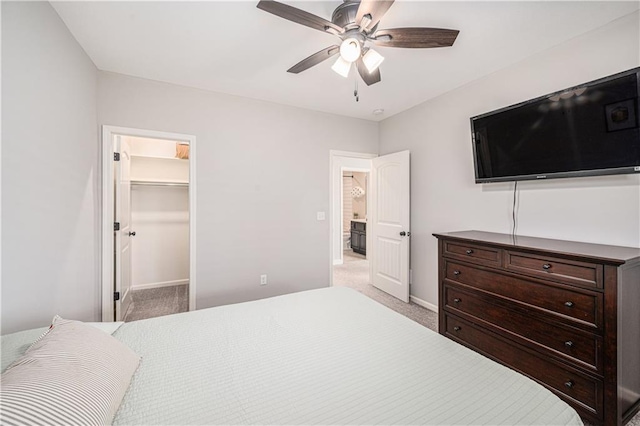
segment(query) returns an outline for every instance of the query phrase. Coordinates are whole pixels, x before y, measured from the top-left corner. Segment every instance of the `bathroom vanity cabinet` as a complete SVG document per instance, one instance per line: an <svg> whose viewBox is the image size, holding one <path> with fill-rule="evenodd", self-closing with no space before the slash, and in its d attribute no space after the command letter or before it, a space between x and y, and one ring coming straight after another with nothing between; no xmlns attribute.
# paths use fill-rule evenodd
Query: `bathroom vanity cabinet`
<svg viewBox="0 0 640 426"><path fill-rule="evenodd" d="M351 223L351 247L354 252L359 254L366 255L366 222L359 220L352 220Z"/></svg>

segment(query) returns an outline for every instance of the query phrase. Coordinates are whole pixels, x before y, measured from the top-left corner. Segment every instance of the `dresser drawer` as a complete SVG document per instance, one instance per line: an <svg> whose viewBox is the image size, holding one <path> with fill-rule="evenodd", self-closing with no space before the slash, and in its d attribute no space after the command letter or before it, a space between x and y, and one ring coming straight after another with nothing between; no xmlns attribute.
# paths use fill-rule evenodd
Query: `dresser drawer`
<svg viewBox="0 0 640 426"><path fill-rule="evenodd" d="M542 277L546 279L551 279L560 282L582 286L590 287L603 288L603 265L570 260L549 256L534 255L525 253L506 250L505 253L505 268L512 271Z"/></svg>
<svg viewBox="0 0 640 426"><path fill-rule="evenodd" d="M488 265L491 266L500 266L502 261L502 251L499 249L484 247L471 244L460 243L445 241L443 249L443 255L450 257Z"/></svg>
<svg viewBox="0 0 640 426"><path fill-rule="evenodd" d="M482 353L487 355L536 380L553 390L574 407L587 411L602 420L603 409L603 382L555 362L549 361L521 347L494 334L450 314L445 314L445 332L448 337L461 342Z"/></svg>
<svg viewBox="0 0 640 426"><path fill-rule="evenodd" d="M514 310L507 305L497 304L489 298L472 291L465 290L449 285L445 285L445 308L450 311L457 311L494 325L498 329L507 331L509 336L518 336L539 350L559 356L572 363L576 363L600 373L602 369L602 357L598 355L601 347L601 337L588 332L578 330L562 325L549 323L532 317L528 314L527 309Z"/></svg>
<svg viewBox="0 0 640 426"><path fill-rule="evenodd" d="M579 321L584 324L600 329L602 325L602 304L603 294L598 292L560 287L553 284L545 284L531 280L522 279L497 273L456 262L446 261L445 279L470 286L493 294L500 297L520 302L534 308L542 309L550 313L567 319Z"/></svg>

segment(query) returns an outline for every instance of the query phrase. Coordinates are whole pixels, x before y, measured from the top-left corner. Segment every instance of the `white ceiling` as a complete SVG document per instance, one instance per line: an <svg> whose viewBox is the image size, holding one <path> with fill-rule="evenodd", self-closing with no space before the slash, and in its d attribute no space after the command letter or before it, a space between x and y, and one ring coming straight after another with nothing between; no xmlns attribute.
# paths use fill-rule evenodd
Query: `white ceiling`
<svg viewBox="0 0 640 426"><path fill-rule="evenodd" d="M359 80L360 100L357 104L353 96L354 70L347 80L330 70L333 60L328 60L298 75L286 73L287 69L304 58L340 40L336 37L290 22L257 9L256 0L216 2L54 2L53 6L99 69L166 82L371 120L380 120L600 26L639 9L639 2L583 1L561 2L524 2L520 1L488 2L397 1L381 22L380 28L419 26L459 29L461 33L453 47L437 49L406 49L376 48L386 58L381 67L382 82L369 87ZM285 2L328 19L340 1ZM373 116L372 110L383 107L385 115Z"/></svg>

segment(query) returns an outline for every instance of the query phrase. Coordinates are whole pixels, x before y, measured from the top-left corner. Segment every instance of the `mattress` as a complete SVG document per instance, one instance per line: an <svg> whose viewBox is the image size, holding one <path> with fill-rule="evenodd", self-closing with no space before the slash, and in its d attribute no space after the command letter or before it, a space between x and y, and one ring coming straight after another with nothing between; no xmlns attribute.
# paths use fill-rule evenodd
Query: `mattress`
<svg viewBox="0 0 640 426"><path fill-rule="evenodd" d="M582 425L576 412L551 392L528 378L472 351L347 288L327 288L234 305L220 307L123 324L113 335L143 357L113 424L470 424L514 425L519 424Z"/></svg>

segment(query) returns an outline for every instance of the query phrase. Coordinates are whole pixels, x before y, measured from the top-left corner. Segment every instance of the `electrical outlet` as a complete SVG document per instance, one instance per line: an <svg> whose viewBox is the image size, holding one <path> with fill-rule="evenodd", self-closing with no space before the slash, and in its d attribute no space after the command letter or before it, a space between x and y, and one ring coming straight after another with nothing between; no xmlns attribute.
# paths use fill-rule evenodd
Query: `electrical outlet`
<svg viewBox="0 0 640 426"><path fill-rule="evenodd" d="M325 212L317 212L317 220L320 221L324 221L325 219Z"/></svg>
<svg viewBox="0 0 640 426"><path fill-rule="evenodd" d="M267 276L268 275L264 274L260 276L260 285L267 285Z"/></svg>

